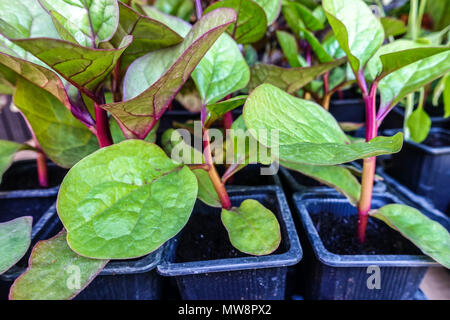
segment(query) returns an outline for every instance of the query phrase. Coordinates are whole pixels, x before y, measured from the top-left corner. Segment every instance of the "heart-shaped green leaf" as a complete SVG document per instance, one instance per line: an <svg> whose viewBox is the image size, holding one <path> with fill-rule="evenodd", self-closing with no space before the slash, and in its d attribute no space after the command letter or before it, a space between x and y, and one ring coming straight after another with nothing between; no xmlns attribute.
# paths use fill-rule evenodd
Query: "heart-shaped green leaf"
<svg viewBox="0 0 450 320"><path fill-rule="evenodd" d="M60 188L57 205L59 215L68 233L67 241L70 247L79 254L89 257L103 259L124 259L142 256L154 251L180 231L186 223L192 211L197 195L197 181L194 175L187 167L173 161L165 155L164 151L154 144L139 140L126 140L126 141L101 149L80 161L67 174Z"/></svg>
<svg viewBox="0 0 450 320"><path fill-rule="evenodd" d="M31 239L32 217L30 216L16 218L16 219L7 222L0 223L0 274L4 273L21 259L27 251L30 245Z"/></svg>
<svg viewBox="0 0 450 320"><path fill-rule="evenodd" d="M26 118L31 126L40 146L48 157L58 165L68 168L72 166L85 156L95 151L98 147L98 143L96 137L88 128L75 118L72 114L54 95L30 82L22 78L18 78L16 90L14 97L14 103L19 108Z"/></svg>
<svg viewBox="0 0 450 320"><path fill-rule="evenodd" d="M198 63L208 50L231 23L235 21L236 15L233 10L224 8L216 10L205 15L195 24L182 43L172 47L152 52L136 60L128 69L124 83L124 99L132 99L127 101L105 105L104 109L110 112L125 127L137 137L144 138L152 128L154 124L159 119L182 86L187 80Z"/></svg>
<svg viewBox="0 0 450 320"><path fill-rule="evenodd" d="M341 47L346 53L354 73L357 74L375 53L382 44L384 40L384 30L379 20L374 15L368 6L361 0L354 0L350 1L342 0L323 0L323 7L327 16L328 20Z"/></svg>
<svg viewBox="0 0 450 320"><path fill-rule="evenodd" d="M97 47L100 42L110 40L116 30L119 20L119 12L117 0L103 0L99 1L91 0L39 0L43 7L47 9L61 26L81 45L87 47Z"/></svg>
<svg viewBox="0 0 450 320"><path fill-rule="evenodd" d="M407 121L407 123L410 133L410 139L418 143L420 143L426 139L430 130L431 126L431 120L427 113L423 110L424 109L420 107L415 110L411 114Z"/></svg>
<svg viewBox="0 0 450 320"><path fill-rule="evenodd" d="M263 84L254 90L247 99L244 107L243 114L246 126L248 127L261 143L270 147L270 135L273 130L278 130L279 138L278 144L292 144L301 142L318 143L331 143L344 144L349 142L347 137L331 114L326 111L320 106L313 102L293 97L285 92L270 84ZM261 129L267 131L259 133Z"/></svg>
<svg viewBox="0 0 450 320"><path fill-rule="evenodd" d="M62 40L42 38L18 39L9 39L14 43L31 53L49 66L90 98L96 100L95 92L99 86L112 70L125 49L129 46L132 41L132 37L128 36L123 39L121 46L117 49L95 49L84 47L74 43Z"/></svg>
<svg viewBox="0 0 450 320"><path fill-rule="evenodd" d="M240 44L249 44L258 41L264 36L267 26L267 18L265 13L259 4L251 0L221 0L223 1L218 1L208 7L204 12L207 13L218 8L229 8L234 9L237 14L237 20L228 28L227 32Z"/></svg>
<svg viewBox="0 0 450 320"><path fill-rule="evenodd" d="M121 66L124 70L127 67L136 59L151 51L171 46L180 43L183 39L180 35L164 24L158 21L147 17L139 13L121 2L119 2L119 12L120 18L118 27L114 35L109 42L112 46L112 48L118 48L126 35L133 35L133 41L125 51L121 59Z"/></svg>
<svg viewBox="0 0 450 320"><path fill-rule="evenodd" d="M281 0L253 0L257 3L262 7L266 15L268 25L270 25L275 22L278 17L280 13L281 7Z"/></svg>
<svg viewBox="0 0 450 320"><path fill-rule="evenodd" d="M424 215L416 209L405 205L397 204L390 204L372 212L371 215L387 223L392 228L400 232L405 237L411 241L426 254L447 268L450 268L450 234L443 226Z"/></svg>
<svg viewBox="0 0 450 320"><path fill-rule="evenodd" d="M281 160L280 163L283 167L297 171L335 189L347 197L352 205L356 206L359 200L361 188L360 184L350 170L341 166L320 166L306 165L298 163L288 162Z"/></svg>
<svg viewBox="0 0 450 320"><path fill-rule="evenodd" d="M244 58L234 40L226 34L222 34L205 55L192 73L192 77L197 87L204 104L214 103L220 100L229 94L245 87L250 79L250 71Z"/></svg>
<svg viewBox="0 0 450 320"><path fill-rule="evenodd" d="M18 1L0 0L0 51L38 64L43 64L38 59L18 46L8 40L7 38L34 38L39 37L60 38L52 22L51 16L43 9L37 0L26 0Z"/></svg>
<svg viewBox="0 0 450 320"><path fill-rule="evenodd" d="M301 65L298 57L299 51L297 43L297 41L294 36L284 31L276 31L277 38L279 43L286 58L289 63L290 66L294 68L296 67L300 67Z"/></svg>
<svg viewBox="0 0 450 320"><path fill-rule="evenodd" d="M249 91L264 83L267 83L273 85L290 93L294 93L306 85L319 76L344 63L346 59L341 59L328 63L326 63L310 67L298 68L284 68L273 65L261 64L257 64L251 68L251 78L249 84Z"/></svg>
<svg viewBox="0 0 450 320"><path fill-rule="evenodd" d="M8 169L12 162L15 154L24 147L24 146L18 143L10 141L4 140L0 140L0 183L3 173Z"/></svg>
<svg viewBox="0 0 450 320"><path fill-rule="evenodd" d="M231 243L237 249L242 252L254 255L266 255L271 253L277 249L281 240L281 236L280 227L276 217L272 212L257 201L252 199L248 199L243 201L239 207L234 207L230 210L222 209L221 217L222 221L228 232Z"/></svg>
<svg viewBox="0 0 450 320"><path fill-rule="evenodd" d="M72 299L93 280L96 276L107 264L108 260L89 259L78 255L69 248L66 241L66 232L62 231L57 235L49 240L39 241L34 247L31 255L28 268L14 283L11 288L9 296L10 300L55 300Z"/></svg>
<svg viewBox="0 0 450 320"><path fill-rule="evenodd" d="M398 152L402 146L402 134L400 133L392 137L378 137L366 143L350 143L347 137L331 114L326 111L320 106L313 102L293 97L285 92L269 84L264 84L255 89L247 99L243 114L245 122L251 133L258 141L267 146L275 153L274 147L279 147L279 158L284 161L295 163L315 165L333 165L352 161L357 159Z"/></svg>

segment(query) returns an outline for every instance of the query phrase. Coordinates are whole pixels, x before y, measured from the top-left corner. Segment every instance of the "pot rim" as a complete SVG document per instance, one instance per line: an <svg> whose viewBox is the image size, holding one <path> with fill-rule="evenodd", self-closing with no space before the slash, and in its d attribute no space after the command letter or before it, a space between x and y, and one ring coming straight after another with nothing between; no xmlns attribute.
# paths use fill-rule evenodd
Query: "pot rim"
<svg viewBox="0 0 450 320"><path fill-rule="evenodd" d="M333 267L366 267L373 265L384 267L436 267L441 265L425 255L401 255L389 254L367 255L345 255L333 253L326 249L314 224L307 208L307 204L330 198L337 201L348 203L348 200L337 192L316 192L313 191L305 193L297 193L293 195L294 204L301 221L314 252L315 256L325 265ZM387 193L374 193L374 197L389 199L395 203L404 203L399 198L394 195ZM428 216L434 216L434 212L428 212Z"/></svg>
<svg viewBox="0 0 450 320"><path fill-rule="evenodd" d="M170 255L176 248L178 240L176 238L171 240L164 255L163 262L157 266L157 270L160 275L167 276L179 276L199 274L214 272L221 272L238 271L252 269L259 269L290 266L298 263L301 259L303 254L302 250L287 201L283 191L279 186L273 185L272 186L232 187L227 188L231 197L244 194L271 193L276 197L278 206L280 213L279 222L283 224L286 231L284 235L286 244L288 248L286 252L279 254L272 254L264 256L255 256L209 260L188 262L172 262Z"/></svg>

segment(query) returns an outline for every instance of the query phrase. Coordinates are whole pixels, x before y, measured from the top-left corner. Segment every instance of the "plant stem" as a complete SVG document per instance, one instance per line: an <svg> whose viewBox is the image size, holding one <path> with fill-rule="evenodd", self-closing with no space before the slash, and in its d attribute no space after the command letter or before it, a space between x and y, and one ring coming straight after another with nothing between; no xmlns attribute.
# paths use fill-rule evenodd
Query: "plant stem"
<svg viewBox="0 0 450 320"><path fill-rule="evenodd" d="M199 21L202 16L202 9L201 0L195 0L195 3L196 11L197 18Z"/></svg>
<svg viewBox="0 0 450 320"><path fill-rule="evenodd" d="M113 70L112 75L111 87L113 95L114 102L119 102L123 99L122 98L120 90L120 65L121 59L119 58Z"/></svg>
<svg viewBox="0 0 450 320"><path fill-rule="evenodd" d="M361 184L361 194L358 206L358 222L357 235L358 239L362 244L365 240L365 236L368 219L368 214L371 208L373 185L375 175L376 157L371 157L363 160L363 168ZM376 100L377 82L375 81L372 86L368 95L364 94L365 107L366 111L366 141L369 141L377 136L376 109ZM361 81L362 88L367 88L364 77L363 77L358 80ZM366 90L362 90L363 93L368 91Z"/></svg>
<svg viewBox="0 0 450 320"><path fill-rule="evenodd" d="M100 148L106 147L113 144L113 142L110 129L109 124L108 116L106 110L102 109L99 104L96 103L98 102L94 102L95 113L96 119L96 127L97 137L99 144ZM104 96L102 99L104 100Z"/></svg>
<svg viewBox="0 0 450 320"><path fill-rule="evenodd" d="M231 202L230 200L224 184L220 178L216 169L213 162L212 157L210 146L210 138L208 132L208 130L204 130L203 139L203 145L205 162L209 167L208 173L210 178L217 193L221 202L223 208L227 210L231 208Z"/></svg>
<svg viewBox="0 0 450 320"><path fill-rule="evenodd" d="M329 109L329 105L331 96L329 93L329 72L326 72L323 77L323 86L324 94L323 98L322 103L323 108L328 111Z"/></svg>
<svg viewBox="0 0 450 320"><path fill-rule="evenodd" d="M39 151L38 150L36 159L38 176L39 185L44 188L48 188L49 186L48 172L48 168L45 154L43 152Z"/></svg>
<svg viewBox="0 0 450 320"><path fill-rule="evenodd" d="M408 125L408 120L411 115L413 111L414 105L414 93L412 93L407 96L407 101L406 101L404 117L403 122L403 126L404 138L405 140L409 140L410 138L410 133Z"/></svg>

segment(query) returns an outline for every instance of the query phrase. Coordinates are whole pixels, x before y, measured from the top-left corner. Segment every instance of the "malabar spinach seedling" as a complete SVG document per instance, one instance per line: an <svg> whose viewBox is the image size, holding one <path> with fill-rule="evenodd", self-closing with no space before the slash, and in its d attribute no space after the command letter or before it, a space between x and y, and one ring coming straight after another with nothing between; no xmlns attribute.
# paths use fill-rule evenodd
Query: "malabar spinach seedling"
<svg viewBox="0 0 450 320"><path fill-rule="evenodd" d="M366 142L352 143L339 127L334 118L322 108L313 102L296 98L276 87L266 83L256 88L247 99L243 113L246 125L259 142L273 148L272 141L266 137L258 135L258 129L279 130L279 158L280 164L290 169L296 170L331 186L346 195L358 209L358 218L357 238L363 243L369 215L379 218L411 240L426 254L445 266L450 268L450 236L445 228L423 215L416 209L401 204L390 204L371 212L372 191L375 172L376 156L400 151L402 144L402 132L392 137L377 137L378 127L390 111L402 98L448 71L450 67L450 48L439 46L431 47L422 45L413 41L401 40L383 45L385 34L380 22L362 0L323 0L323 8L336 38L346 55L364 99L366 111ZM358 159L364 159L361 186L348 169L339 165ZM380 105L376 108L376 93L380 93Z"/></svg>

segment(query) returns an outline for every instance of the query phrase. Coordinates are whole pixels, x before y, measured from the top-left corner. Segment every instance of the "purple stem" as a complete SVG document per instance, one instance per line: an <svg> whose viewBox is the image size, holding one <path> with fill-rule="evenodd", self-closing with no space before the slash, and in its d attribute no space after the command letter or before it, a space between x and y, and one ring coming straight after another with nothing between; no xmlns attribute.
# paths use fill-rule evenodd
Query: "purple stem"
<svg viewBox="0 0 450 320"><path fill-rule="evenodd" d="M199 21L202 16L202 9L201 0L195 0L196 12L197 18Z"/></svg>

